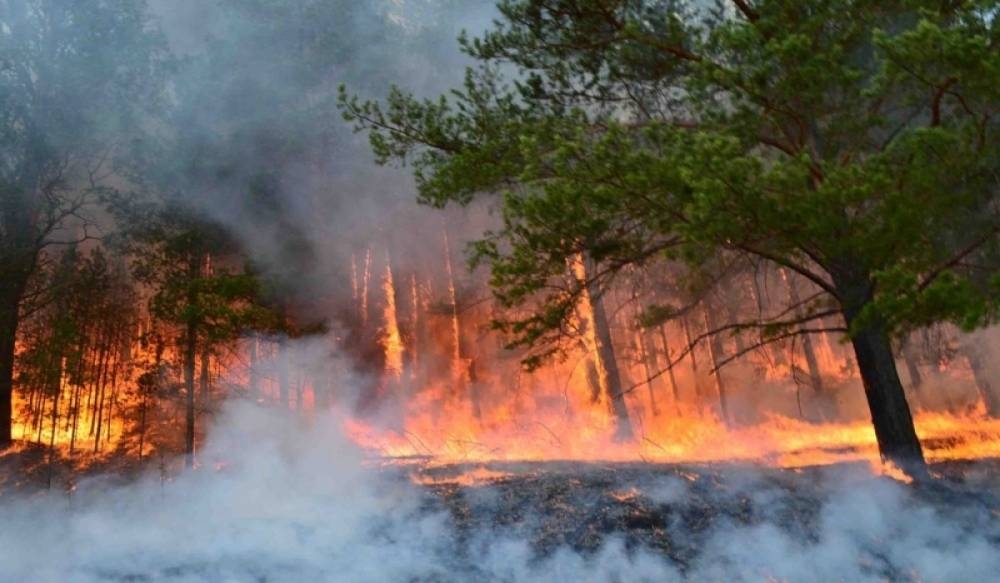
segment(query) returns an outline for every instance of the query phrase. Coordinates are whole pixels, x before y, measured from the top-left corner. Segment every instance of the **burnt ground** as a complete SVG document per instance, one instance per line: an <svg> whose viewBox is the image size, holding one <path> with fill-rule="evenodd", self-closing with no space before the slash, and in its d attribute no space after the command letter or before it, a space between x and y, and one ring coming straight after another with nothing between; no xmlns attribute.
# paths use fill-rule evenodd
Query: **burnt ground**
<svg viewBox="0 0 1000 583"><path fill-rule="evenodd" d="M481 532L528 542L540 558L567 547L585 555L595 553L611 540L621 541L628 550L645 549L665 558L683 575L688 575L712 537L721 530L746 529L747 533L762 525L774 526L804 545L824 544L823 510L832 498L855 488L869 488L880 482L904 496L902 509L913 507L932 512L936 519L960 526L958 536L983 537L1000 556L1000 459L971 462L948 462L932 465L933 484L903 485L887 477L873 478L866 463L794 469L779 469L739 464L683 465L672 464L551 462L470 464L418 469L411 475L427 485L427 509L446 509L458 532L473 540ZM857 559L866 574L883 581L915 581L910 566L891 559L893 540L883 540L884 548L876 541ZM471 485L461 476L470 474L479 478Z"/></svg>
<svg viewBox="0 0 1000 583"><path fill-rule="evenodd" d="M515 541L529 549L528 566L544 580L553 560L566 552L600 562L608 545L619 545L623 554L653 556L666 563L676 579L729 581L746 556L718 551L719 533L736 533L729 541L778 532L799 544L791 553L817 548L820 555L843 534L861 538L861 544L849 546L853 572L840 580L922 581L895 538L913 535L905 530L938 523L949 525L945 533L903 542L921 552L940 544L946 554L972 540L990 565L1000 563L1000 459L933 464L934 482L926 485L902 485L889 478L873 478L865 463L794 469L778 469L736 463L696 465L639 463L515 462L438 466L390 463L376 464L386 480L378 480L389 488L416 482L417 499L407 518L394 517L381 527L376 520L362 536L397 552L414 543L399 541L399 525L412 518L436 517L444 521L443 541L414 551L432 556L432 569L392 581L522 581L522 575L498 575L504 568L481 558L500 543ZM108 461L89 466L83 471L64 459L50 467L45 449L28 447L0 456L0 503L44 491L67 491L86 477L100 476L101 489L165 471L156 457L141 463ZM221 581L218 566L179 558L152 577L148 568L100 571L91 581ZM887 489L892 505L891 512L914 512L919 520L895 523L885 532L867 525L874 533L853 531L854 522L865 523L867 510L853 510L842 501L854 491L868 492ZM286 565L282 576L243 558L237 562L235 581L251 580L263 583L303 579ZM831 535L831 514L844 513L843 520ZM820 575L797 577L793 574L780 580L827 580ZM321 571L300 573L309 580L326 581ZM711 561L731 562L711 576ZM763 576L751 576L737 580L772 580ZM945 576L925 580L948 581L956 579ZM773 557L758 559L766 566ZM588 580L623 580L598 577Z"/></svg>
<svg viewBox="0 0 1000 583"><path fill-rule="evenodd" d="M63 454L51 456L47 446L31 442L18 442L14 447L6 451L0 451L0 503L6 501L47 491L66 492L72 491L78 483L86 479L98 478L110 484L126 484L152 472L159 472L165 475L174 472L179 464L162 456L153 456L140 461L126 455L118 455L114 451L95 456L82 449L73 458Z"/></svg>

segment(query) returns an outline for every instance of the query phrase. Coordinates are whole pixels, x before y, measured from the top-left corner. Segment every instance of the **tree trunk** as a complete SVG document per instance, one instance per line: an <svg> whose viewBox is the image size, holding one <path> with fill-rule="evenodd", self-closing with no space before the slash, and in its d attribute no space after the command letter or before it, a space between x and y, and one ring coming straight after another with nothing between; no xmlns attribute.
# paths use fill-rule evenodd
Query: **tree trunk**
<svg viewBox="0 0 1000 583"><path fill-rule="evenodd" d="M202 411L209 410L211 405L211 376L210 372L211 358L211 354L207 348L203 348L200 360L199 381L199 388Z"/></svg>
<svg viewBox="0 0 1000 583"><path fill-rule="evenodd" d="M893 462L915 479L921 480L929 477L920 442L916 433L911 413L897 369L889 338L879 322L874 322L855 332L851 339L862 380L880 452L882 459ZM854 314L846 314L849 327L854 318Z"/></svg>
<svg viewBox="0 0 1000 583"><path fill-rule="evenodd" d="M811 335L803 334L801 338L803 352L807 365L810 384L816 395L822 395L824 390L821 373ZM781 268L780 273L788 289L789 300L794 309L796 317L801 318L805 315L801 305L801 301L795 281L785 268ZM825 403L821 403L821 409L825 409ZM825 410L820 415L825 417Z"/></svg>
<svg viewBox="0 0 1000 583"><path fill-rule="evenodd" d="M250 399L256 403L260 400L260 382L258 369L259 363L259 337L255 334L249 338L249 386L248 388Z"/></svg>
<svg viewBox="0 0 1000 583"><path fill-rule="evenodd" d="M719 334L712 334L709 339L708 346L714 372L719 399L721 413L723 422L728 426L732 425L733 421L730 412L729 400L726 386L720 366L720 362L722 354L722 347ZM706 333L715 329L715 322L711 315L708 303L703 303L702 308Z"/></svg>
<svg viewBox="0 0 1000 583"><path fill-rule="evenodd" d="M639 356L645 375L645 382L647 389L651 407L651 411L654 416L658 416L660 412L656 397L652 379L657 366L652 360L652 351L648 349L647 345L648 339L644 330L638 330L636 333L636 339Z"/></svg>
<svg viewBox="0 0 1000 583"><path fill-rule="evenodd" d="M183 372L186 394L185 454L185 468L194 468L195 424L195 376L196 370L198 324L193 320L189 320L186 326L184 339Z"/></svg>
<svg viewBox="0 0 1000 583"><path fill-rule="evenodd" d="M681 409L679 391L673 368L672 357L672 353L669 344L665 323L658 327L662 344L670 383L676 412L679 417L681 413Z"/></svg>
<svg viewBox="0 0 1000 583"><path fill-rule="evenodd" d="M602 298L592 294L591 298L596 346L596 355L598 372L603 378L603 384L616 424L615 439L623 441L634 439L634 435L623 391L621 378L616 359L610 330Z"/></svg>
<svg viewBox="0 0 1000 583"><path fill-rule="evenodd" d="M283 410L287 411L290 406L290 394L289 361L288 363L289 353L287 349L288 341L287 337L283 335L278 339L278 371L279 399L280 404Z"/></svg>
<svg viewBox="0 0 1000 583"><path fill-rule="evenodd" d="M15 347L19 312L17 300L2 298L0 308L0 451L12 444L13 404L13 386Z"/></svg>
<svg viewBox="0 0 1000 583"><path fill-rule="evenodd" d="M963 350L973 373L974 379L989 416L995 418L1000 418L1000 385L991 378L987 366L985 340L980 339L978 346L967 346Z"/></svg>
<svg viewBox="0 0 1000 583"><path fill-rule="evenodd" d="M0 257L0 311L0 451L12 444L13 410L14 366L17 333L20 321L20 306L31 270L20 267L14 258Z"/></svg>
<svg viewBox="0 0 1000 583"><path fill-rule="evenodd" d="M682 328L685 335L685 339L689 358L691 365L692 378L694 385L697 404L696 405L700 412L702 406L703 396L701 381L699 376L697 359L689 322L685 315L680 318L682 324Z"/></svg>

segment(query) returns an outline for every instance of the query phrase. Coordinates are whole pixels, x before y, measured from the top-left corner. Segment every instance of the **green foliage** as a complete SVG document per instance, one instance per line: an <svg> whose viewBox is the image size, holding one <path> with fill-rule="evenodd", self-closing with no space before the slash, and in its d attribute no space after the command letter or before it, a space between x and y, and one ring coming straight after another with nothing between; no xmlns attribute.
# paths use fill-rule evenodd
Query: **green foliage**
<svg viewBox="0 0 1000 583"><path fill-rule="evenodd" d="M121 223L129 226L119 243L133 258L133 270L137 279L154 291L150 301L150 313L160 321L179 327L192 326L204 342L211 346L236 339L248 330L278 331L282 325L281 319L275 311L262 303L260 284L256 275L246 270L239 255L239 248L222 227L197 215L186 207L168 204L159 205L150 203L146 205L127 204L118 207Z"/></svg>
<svg viewBox="0 0 1000 583"><path fill-rule="evenodd" d="M670 1L614 2L563 0L545 3L511 0L499 2L503 18L480 39L462 39L465 50L482 64L468 74L464 86L437 100L418 100L396 88L384 103L362 102L342 91L341 105L347 119L369 132L379 161L403 160L414 165L422 200L438 205L467 202L478 193L503 192L503 227L475 245L473 258L492 267L492 285L502 305L512 308L538 300L545 307L535 315L505 327L529 344L546 341L571 318L572 277L565 286L568 261L585 252L601 265L597 285L606 285L627 267L654 261L683 261L691 279L704 279L722 253L767 260L801 275L826 292L855 328L874 323L896 333L946 319L970 328L996 320L1000 241L998 105L1000 101L997 1L942 3L911 0L872 3L858 0L758 1L745 13L725 2L712 9ZM769 335L784 329L780 323L770 323Z"/></svg>

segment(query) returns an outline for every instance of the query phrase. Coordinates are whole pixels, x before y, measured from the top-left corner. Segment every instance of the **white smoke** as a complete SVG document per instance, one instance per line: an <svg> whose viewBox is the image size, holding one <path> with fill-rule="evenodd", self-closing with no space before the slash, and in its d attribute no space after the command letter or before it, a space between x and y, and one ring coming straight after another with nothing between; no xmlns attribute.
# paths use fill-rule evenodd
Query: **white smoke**
<svg viewBox="0 0 1000 583"><path fill-rule="evenodd" d="M705 510L746 501L760 517L746 524L719 512L702 538L688 542L699 549L684 569L657 550L627 543L614 533L593 553L562 547L540 551L525 534L542 519L526 515L520 527L491 526L490 520L460 524L434 493L408 481L404 470L375 468L365 463L365 454L341 434L339 418L333 413L307 424L291 415L234 401L217 420L199 457L202 468L165 481L155 474L124 485L97 478L80 484L73 496L54 494L5 502L0 511L0 581L34 583L163 582L490 581L844 581L988 581L1000 571L1000 526L984 504L933 505L912 488L872 476L857 468L833 468L819 478L787 472L778 479L752 468L709 469L720 479L690 481L650 470L650 478L639 484L642 493L654 506L707 505ZM503 503L494 487L485 486L466 493L475 506ZM790 496L789 481L793 488L816 489L818 507L800 508L803 500ZM789 512L813 513L814 529L789 527ZM683 537L686 529L673 518L663 526Z"/></svg>

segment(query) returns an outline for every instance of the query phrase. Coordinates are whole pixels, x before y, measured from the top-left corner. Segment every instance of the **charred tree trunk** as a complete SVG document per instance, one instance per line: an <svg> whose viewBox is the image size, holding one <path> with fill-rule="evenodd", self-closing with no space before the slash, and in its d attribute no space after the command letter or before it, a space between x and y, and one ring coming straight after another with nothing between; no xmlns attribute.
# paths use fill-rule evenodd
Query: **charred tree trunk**
<svg viewBox="0 0 1000 583"><path fill-rule="evenodd" d="M653 377L656 366L652 359L652 351L647 348L648 338L642 329L637 332L637 347L639 351L639 357L642 364L645 375L645 382L647 389L651 407L651 411L654 416L658 416L660 413L653 384Z"/></svg>
<svg viewBox="0 0 1000 583"><path fill-rule="evenodd" d="M47 488L51 489L54 468L56 435L58 428L58 422L60 398L62 390L63 361L60 357L58 367L52 382L52 389L54 393L51 417L51 428L49 445L48 450L47 473Z"/></svg>
<svg viewBox="0 0 1000 583"><path fill-rule="evenodd" d="M882 460L891 461L916 480L927 480L929 476L921 445L916 433L911 412L896 366L893 350L883 322L877 315L866 314L864 320L858 321L862 309L871 303L873 287L868 276L853 274L835 274L834 278L846 323L851 332L851 341L855 354Z"/></svg>
<svg viewBox="0 0 1000 583"><path fill-rule="evenodd" d="M801 339L803 353L806 361L808 372L810 385L817 395L822 395L824 389L822 377L812 338L809 334L802 334ZM800 318L804 317L804 313L801 300L795 280L789 275L787 270L783 268L780 271L782 278L788 288L788 294L791 305L794 306L796 316Z"/></svg>
<svg viewBox="0 0 1000 583"><path fill-rule="evenodd" d="M708 343L709 352L712 363L716 385L719 397L720 409L723 422L728 426L733 424L733 420L730 413L729 399L727 389L720 365L721 358L723 351L720 336L719 334L712 334ZM706 333L714 330L716 326L707 303L703 303L702 308Z"/></svg>
<svg viewBox="0 0 1000 583"><path fill-rule="evenodd" d="M258 369L259 355L259 340L257 335L252 335L249 340L249 369L248 373L249 379L249 385L248 389L250 398L255 402L260 401L260 381Z"/></svg>
<svg viewBox="0 0 1000 583"><path fill-rule="evenodd" d="M602 393L600 375L594 358L588 357L585 363L585 371L590 392L590 399L591 403L599 403Z"/></svg>
<svg viewBox="0 0 1000 583"><path fill-rule="evenodd" d="M200 360L199 383L199 389L203 411L209 409L211 404L211 376L210 371L211 355L206 346L202 351Z"/></svg>
<svg viewBox="0 0 1000 583"><path fill-rule="evenodd" d="M701 381L699 375L697 358L690 328L690 324L686 316L682 316L681 321L686 343L689 358L691 366L692 377L694 385L697 404L700 411L703 399L703 393Z"/></svg>
<svg viewBox="0 0 1000 583"><path fill-rule="evenodd" d="M659 333L663 347L664 355L666 362L667 370L676 412L679 416L681 414L680 399L678 387L673 368L672 355L666 330L666 324L659 326Z"/></svg>
<svg viewBox="0 0 1000 583"><path fill-rule="evenodd" d="M14 365L16 337L19 320L19 301L5 297L0 297L0 450L4 449L12 443L13 410L13 395Z"/></svg>
<svg viewBox="0 0 1000 583"><path fill-rule="evenodd" d="M599 374L603 377L603 384L616 424L615 438L624 441L634 439L634 434L623 390L620 371L619 371L612 341L612 337L603 302L601 297L592 295L591 299L593 314L593 321L596 343L596 356Z"/></svg>
<svg viewBox="0 0 1000 583"><path fill-rule="evenodd" d="M185 468L194 468L195 426L195 382L198 336L198 324L194 319L189 319L185 328L183 351L183 375L186 394L185 443Z"/></svg>
<svg viewBox="0 0 1000 583"><path fill-rule="evenodd" d="M20 321L20 306L27 285L30 269L20 268L11 258L0 256L0 261L7 264L0 264L0 451L6 448L12 443L13 411L14 367L17 334Z"/></svg>

